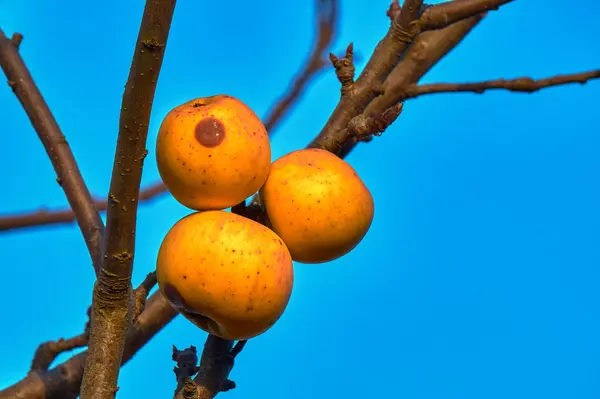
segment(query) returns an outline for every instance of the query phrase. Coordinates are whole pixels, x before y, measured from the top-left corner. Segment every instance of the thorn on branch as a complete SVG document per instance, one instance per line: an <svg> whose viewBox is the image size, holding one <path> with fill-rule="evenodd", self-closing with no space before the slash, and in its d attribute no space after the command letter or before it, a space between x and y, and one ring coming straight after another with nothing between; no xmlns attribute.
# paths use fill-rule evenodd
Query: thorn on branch
<svg viewBox="0 0 600 399"><path fill-rule="evenodd" d="M13 33L11 40L16 49L19 50L20 46L21 43L23 39L23 35L19 33Z"/></svg>
<svg viewBox="0 0 600 399"><path fill-rule="evenodd" d="M172 360L177 363L173 370L176 376L177 382L177 386L175 390L175 396L183 388L186 386L192 391L197 389L196 384L193 382L193 389L190 386L188 381L199 371L197 351L195 346L191 346L181 351L179 351L173 344Z"/></svg>
<svg viewBox="0 0 600 399"><path fill-rule="evenodd" d="M148 274L142 283L134 290L135 304L134 317L134 321L137 320L138 316L142 313L145 308L146 300L149 293L152 289L157 283L156 272L155 271Z"/></svg>
<svg viewBox="0 0 600 399"><path fill-rule="evenodd" d="M336 75L341 84L341 96L345 96L353 87L355 74L355 70L353 52L353 42L348 45L344 58L339 58L332 53L329 54L331 62L335 69Z"/></svg>

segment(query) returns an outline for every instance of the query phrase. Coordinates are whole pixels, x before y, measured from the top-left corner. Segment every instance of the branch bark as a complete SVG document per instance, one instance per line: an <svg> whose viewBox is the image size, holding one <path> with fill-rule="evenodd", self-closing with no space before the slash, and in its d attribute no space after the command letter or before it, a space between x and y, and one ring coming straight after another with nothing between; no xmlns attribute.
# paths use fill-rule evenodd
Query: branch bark
<svg viewBox="0 0 600 399"><path fill-rule="evenodd" d="M340 100L329 119L315 140L311 143L311 147L326 148L335 144L335 134L345 129L352 118L360 114L373 99L381 93L383 82L399 61L403 53L417 34L414 23L417 18L423 4L423 0L406 0L400 12L395 15L388 31L384 38L379 42L359 77L355 82L341 82L348 88L343 91Z"/></svg>
<svg viewBox="0 0 600 399"><path fill-rule="evenodd" d="M84 367L88 351L83 351L46 372L37 371L30 373L22 380L0 392L0 399L75 399L80 391ZM127 334L126 344L121 364L126 364L144 345L175 318L178 314L170 305L160 292L156 292L148 298L145 308Z"/></svg>
<svg viewBox="0 0 600 399"><path fill-rule="evenodd" d="M76 221L77 217L75 213L72 209L63 209L50 211L44 210L40 210L32 212L27 212L19 214L0 216L0 231L7 231L24 228L66 223L70 223ZM140 191L138 198L138 202L143 202L152 200L167 192L166 188L162 182L157 182ZM108 207L108 201L105 199L94 199L95 208L100 212L106 211Z"/></svg>
<svg viewBox="0 0 600 399"><path fill-rule="evenodd" d="M100 244L103 235L104 225L90 195L69 145L58 124L33 79L18 50L23 35L15 34L11 40L0 30L0 65L8 80L9 85L22 105L39 137L51 161L57 175L57 181L64 191L73 213L73 218L77 220L92 260L96 274L99 270L100 254Z"/></svg>
<svg viewBox="0 0 600 399"><path fill-rule="evenodd" d="M485 14L481 14L470 18L462 20L440 30L424 32L417 37L414 44L409 47L402 60L389 75L384 84L384 93L373 100L367 107L362 115L368 117L375 115L380 115L400 102L406 88L422 79L430 69L453 50L483 19ZM343 130L336 138L341 143L336 153L342 157L347 156L358 143L357 139L345 138Z"/></svg>
<svg viewBox="0 0 600 399"><path fill-rule="evenodd" d="M412 85L407 88L404 94L404 99L414 98L425 95L444 93L470 92L474 93L481 94L489 90L505 90L515 92L532 93L550 87L574 83L584 84L591 80L600 78L600 69L586 72L571 74L559 75L547 78L535 80L529 77L523 77L509 80L501 79L467 83L438 83L418 85Z"/></svg>
<svg viewBox="0 0 600 399"><path fill-rule="evenodd" d="M125 343L125 337L131 325L135 309L131 284L134 257L138 199L144 158L147 154L146 145L150 115L156 86L165 52L176 0L147 0L128 79L123 97L118 138L108 200L106 235L101 268L94 286L89 344L81 390L81 399L114 399Z"/></svg>

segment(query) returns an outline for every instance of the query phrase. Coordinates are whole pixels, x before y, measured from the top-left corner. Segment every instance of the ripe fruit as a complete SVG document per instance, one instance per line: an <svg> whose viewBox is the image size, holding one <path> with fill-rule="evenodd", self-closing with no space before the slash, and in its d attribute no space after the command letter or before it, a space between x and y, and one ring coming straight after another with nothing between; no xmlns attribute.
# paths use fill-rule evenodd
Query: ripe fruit
<svg viewBox="0 0 600 399"><path fill-rule="evenodd" d="M207 211L193 213L179 220L166 235L159 250L156 269L159 288L171 305L192 322L205 331L225 339L234 340L248 339L266 331L281 317L290 299L293 283L292 259L286 246L276 234L263 225L241 216L223 211Z"/></svg>
<svg viewBox="0 0 600 399"><path fill-rule="evenodd" d="M171 110L164 119L159 129L156 146L156 154L158 170L165 185L176 200L187 207L196 210L214 210L228 208L241 202L259 190L266 180L270 169L271 157L270 142L264 126L256 114L241 101L233 97L225 95L217 95L209 97L199 98L180 105Z"/></svg>
<svg viewBox="0 0 600 399"><path fill-rule="evenodd" d="M322 263L336 259L346 254L356 247L366 234L374 218L374 201L368 189L351 166L346 162L328 151L317 149L303 149L284 155L272 164L270 174L260 193L271 227L283 240L289 249L294 260L303 263Z"/></svg>

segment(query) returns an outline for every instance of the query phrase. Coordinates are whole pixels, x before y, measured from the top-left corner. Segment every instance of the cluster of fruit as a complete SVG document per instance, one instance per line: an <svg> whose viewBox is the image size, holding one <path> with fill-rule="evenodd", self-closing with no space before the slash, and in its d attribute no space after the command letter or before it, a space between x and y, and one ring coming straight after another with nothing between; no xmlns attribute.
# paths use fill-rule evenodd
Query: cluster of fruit
<svg viewBox="0 0 600 399"><path fill-rule="evenodd" d="M336 259L350 252L365 236L372 222L375 207L370 192L350 165L330 152L318 149L305 149L292 152L272 162L269 137L264 126L256 114L240 100L225 94L192 100L176 107L167 114L160 127L156 145L157 166L162 179L172 196L183 205L195 211L178 221L167 233L159 249L156 269L159 288L171 305L193 323L209 333L230 340L250 339L266 331L281 317L290 299L294 277L292 261L303 263L322 263ZM223 210L242 203L258 191L268 221L264 225L246 217Z"/></svg>

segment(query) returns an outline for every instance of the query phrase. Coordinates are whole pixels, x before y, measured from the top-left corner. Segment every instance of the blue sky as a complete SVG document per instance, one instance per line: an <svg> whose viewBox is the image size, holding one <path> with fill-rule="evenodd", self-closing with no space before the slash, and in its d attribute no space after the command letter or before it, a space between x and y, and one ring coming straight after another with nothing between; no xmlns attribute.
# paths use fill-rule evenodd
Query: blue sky
<svg viewBox="0 0 600 399"><path fill-rule="evenodd" d="M435 95L405 103L404 113L384 135L354 151L348 159L372 191L376 206L374 225L360 246L347 257L325 265L296 265L294 293L286 313L270 331L250 342L240 356L232 375L239 388L222 395L228 398L348 398L359 397L420 399L567 398L600 398L600 244L600 156L600 134L597 103L600 81L585 86L571 85L529 95L505 93ZM23 32L22 55L66 135L92 193L107 193L116 141L120 103L143 7L141 0L94 3L77 1L0 0L0 25L6 33ZM304 7L297 2L179 1L152 112L143 184L158 180L153 150L159 123L171 108L193 98L224 93L239 97L263 117L301 65L313 36L313 1ZM84 242L75 224L0 234L2 315L11 328L0 328L0 387L24 377L38 342L81 333L91 296L93 274ZM517 1L492 14L455 50L425 77L424 82L465 81L527 75L537 77L600 68L600 48L596 28L600 23L600 4L587 0L572 8L557 0L541 2ZM7 86L0 89L3 184L0 213L65 206L67 200L55 181L54 171L24 112ZM206 335L184 319L178 317L121 371L119 397L169 397L175 387L170 346L202 345ZM273 141L273 159L305 145L322 127L338 100L339 86L331 68L313 81L297 107L279 127ZM344 1L341 6L340 35L333 48L340 54L350 41L363 56L358 71L388 27L387 0ZM140 207L134 283L154 268L158 247L168 228L189 211L168 196Z"/></svg>

